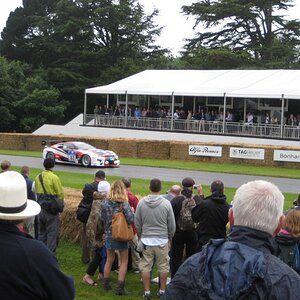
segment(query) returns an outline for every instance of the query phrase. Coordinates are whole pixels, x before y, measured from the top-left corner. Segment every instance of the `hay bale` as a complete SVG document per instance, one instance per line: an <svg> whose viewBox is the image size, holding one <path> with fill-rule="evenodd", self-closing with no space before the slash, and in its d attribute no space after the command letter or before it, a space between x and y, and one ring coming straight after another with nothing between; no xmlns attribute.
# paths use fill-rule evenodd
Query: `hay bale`
<svg viewBox="0 0 300 300"><path fill-rule="evenodd" d="M82 198L81 190L74 189L70 188L64 188L65 198L65 207L63 212L60 216L61 223L60 234L60 238L73 242L80 242L82 231L82 223L76 219L76 210L78 205Z"/></svg>

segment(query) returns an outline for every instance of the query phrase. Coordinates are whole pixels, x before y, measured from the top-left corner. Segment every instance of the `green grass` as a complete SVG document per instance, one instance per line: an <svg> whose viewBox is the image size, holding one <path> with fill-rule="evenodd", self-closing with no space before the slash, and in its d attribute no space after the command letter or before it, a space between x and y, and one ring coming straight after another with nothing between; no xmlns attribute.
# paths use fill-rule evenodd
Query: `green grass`
<svg viewBox="0 0 300 300"><path fill-rule="evenodd" d="M60 241L59 246L57 250L57 255L59 262L61 270L68 275L70 275L74 278L76 291L76 300L91 300L98 299L105 300L116 299L120 299L120 296L115 295L114 291L117 281L117 273L112 271L111 275L113 290L105 293L100 283L96 288L82 283L82 279L85 273L87 266L81 263L81 249L79 245L64 241ZM122 296L121 299L131 299L133 300L142 298L143 290L143 286L140 280L140 275L132 272L128 272L126 276L126 290L131 293L127 296ZM157 285L152 283L152 289L154 296L157 291ZM155 278L158 274L154 274ZM95 278L97 277L97 272Z"/></svg>
<svg viewBox="0 0 300 300"><path fill-rule="evenodd" d="M200 171L217 172L221 173L242 174L261 176L279 177L284 178L300 179L300 174L299 169L295 169L279 167L255 166L251 165L239 164L221 164L205 162L197 162L176 160L158 160L139 158L121 157L121 164L125 165L146 166L165 168L180 169ZM20 156L41 157L41 151L29 151L9 150L5 150L1 149L0 152L1 155L13 155Z"/></svg>
<svg viewBox="0 0 300 300"><path fill-rule="evenodd" d="M0 149L0 154L3 155L23 156L34 157L38 157L40 158L42 154L42 148L41 151L26 151L16 150Z"/></svg>

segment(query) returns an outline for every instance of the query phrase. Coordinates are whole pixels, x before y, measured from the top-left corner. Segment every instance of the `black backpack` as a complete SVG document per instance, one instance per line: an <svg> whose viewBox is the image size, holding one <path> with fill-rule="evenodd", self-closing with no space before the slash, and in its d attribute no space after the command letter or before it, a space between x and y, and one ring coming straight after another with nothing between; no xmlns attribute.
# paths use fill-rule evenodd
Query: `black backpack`
<svg viewBox="0 0 300 300"><path fill-rule="evenodd" d="M93 201L93 194L98 188L98 182L94 182L90 184L86 184L83 190L84 196L80 202L77 209L76 214L76 218L81 222L86 224L90 213Z"/></svg>
<svg viewBox="0 0 300 300"><path fill-rule="evenodd" d="M300 273L300 260L299 241L299 237L298 239L283 235L279 235L275 237L276 241L280 251L279 256L280 259L292 268L299 273Z"/></svg>
<svg viewBox="0 0 300 300"><path fill-rule="evenodd" d="M192 218L192 210L196 205L196 203L194 199L192 198L188 198L184 196L184 200L183 200L181 209L177 220L177 224L178 228L182 231L190 231L194 229L195 229L195 224Z"/></svg>

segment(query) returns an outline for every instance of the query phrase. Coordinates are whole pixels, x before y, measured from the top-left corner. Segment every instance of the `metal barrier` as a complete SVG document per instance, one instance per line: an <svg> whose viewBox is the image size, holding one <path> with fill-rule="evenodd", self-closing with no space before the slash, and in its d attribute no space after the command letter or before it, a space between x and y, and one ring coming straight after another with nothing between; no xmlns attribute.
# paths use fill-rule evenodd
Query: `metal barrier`
<svg viewBox="0 0 300 300"><path fill-rule="evenodd" d="M132 128L150 130L172 131L183 132L202 133L223 134L223 121L212 121L175 119L173 121L172 125L172 118L155 118L145 117L137 118L129 116L126 119L125 116L97 115L87 114L85 119L87 125L121 128ZM282 137L281 136L281 125L265 124L256 124L258 123L251 124L236 122L226 122L225 124L224 133L230 135L260 137L284 138L299 140L300 138L300 126L292 126L284 125L283 130Z"/></svg>

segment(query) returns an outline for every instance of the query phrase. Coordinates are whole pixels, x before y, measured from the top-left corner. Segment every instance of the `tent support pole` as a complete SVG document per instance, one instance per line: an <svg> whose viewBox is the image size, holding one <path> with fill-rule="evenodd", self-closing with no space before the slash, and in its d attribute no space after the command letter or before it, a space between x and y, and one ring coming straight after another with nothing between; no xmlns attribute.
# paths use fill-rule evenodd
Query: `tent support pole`
<svg viewBox="0 0 300 300"><path fill-rule="evenodd" d="M171 114L171 126L170 128L172 132L173 130L174 116L174 92L172 92L172 96L170 97L172 97L172 101Z"/></svg>
<svg viewBox="0 0 300 300"><path fill-rule="evenodd" d="M246 122L247 107L247 101L245 97L244 99L244 110L243 117L243 121Z"/></svg>
<svg viewBox="0 0 300 300"><path fill-rule="evenodd" d="M224 93L224 100L223 115L223 124L222 132L224 135L225 131L225 125L226 111L226 93Z"/></svg>
<svg viewBox="0 0 300 300"><path fill-rule="evenodd" d="M106 104L108 110L109 107L109 94L107 94L106 99Z"/></svg>
<svg viewBox="0 0 300 300"><path fill-rule="evenodd" d="M195 114L196 110L196 98L194 95L193 100L193 114Z"/></svg>
<svg viewBox="0 0 300 300"><path fill-rule="evenodd" d="M283 131L284 123L283 125L284 119L284 99L285 101L283 93L281 99L282 103L281 118L280 134L281 138L283 137Z"/></svg>
<svg viewBox="0 0 300 300"><path fill-rule="evenodd" d="M84 108L83 121L83 125L86 125L86 112L87 108L86 110L87 104L87 95L85 91L84 98Z"/></svg>
<svg viewBox="0 0 300 300"><path fill-rule="evenodd" d="M125 125L124 123L126 129L127 126L128 112L128 95L126 90L125 93Z"/></svg>

